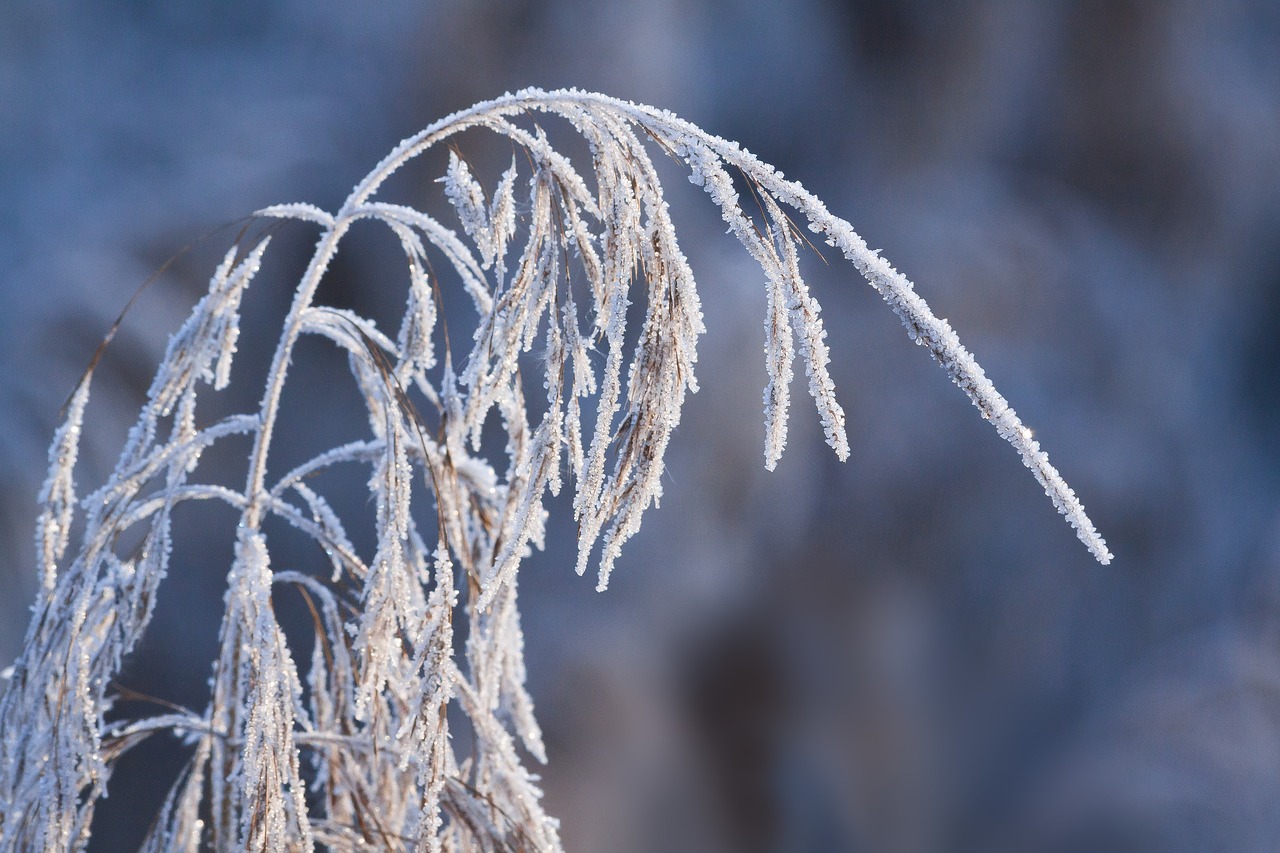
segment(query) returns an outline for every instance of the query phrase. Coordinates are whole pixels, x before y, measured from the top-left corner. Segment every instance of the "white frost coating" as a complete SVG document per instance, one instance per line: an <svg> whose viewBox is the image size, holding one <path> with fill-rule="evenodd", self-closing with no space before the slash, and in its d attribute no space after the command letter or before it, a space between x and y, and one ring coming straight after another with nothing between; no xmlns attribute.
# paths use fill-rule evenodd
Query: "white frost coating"
<svg viewBox="0 0 1280 853"><path fill-rule="evenodd" d="M42 590L51 594L56 582L57 564L63 557L69 541L76 500L73 471L78 455L79 441L84 412L89 396L90 383L86 377L78 386L68 402L65 420L56 433L49 452L49 472L40 492L39 501L42 509L37 521L36 539Z"/></svg>
<svg viewBox="0 0 1280 853"><path fill-rule="evenodd" d="M665 452L694 379L703 315L693 275L679 246L651 154L660 150L684 161L735 237L761 267L765 293L765 465L774 468L786 443L793 366L798 355L828 442L841 460L850 453L843 412L835 398L820 308L800 276L800 237L788 211L841 251L1017 451L1099 561L1111 558L1074 494L944 320L935 317L906 280L812 195L742 149L662 111L583 92L526 90L455 113L402 143L359 184L336 215L302 204L272 206L258 215L317 224L322 232L283 324L258 410L200 426L201 385L221 389L232 381L241 298L260 266L268 240L229 250L200 302L173 339L109 480L80 500L72 476L91 375L78 385L50 451L36 539L41 587L22 655L0 684L0 839L5 850L84 849L96 802L119 755L156 732L173 732L195 747L142 845L146 851L368 849L556 851L562 845L525 760L547 760L528 690L518 600L519 569L546 533L546 495L570 487L579 531L579 573L598 550L598 588L604 588L627 540L661 497ZM210 499L235 508L240 518L208 708L104 724L112 680L146 629L171 558L175 506ZM368 437L322 451L279 477L268 463L296 343L310 334L340 348L367 413ZM406 263L404 313L390 329L346 309L314 303L317 287L351 225L360 219L383 223L398 240ZM510 167L484 185L452 148L442 185L461 222L462 236L415 208L376 200L380 184L410 159L466 130L496 133L517 149ZM367 470L372 553L361 553L319 474L337 465ZM201 454L227 437L251 436L242 491L199 481ZM275 596L302 596L316 634L304 681L274 612ZM265 519L276 517L316 543L315 563L273 570ZM591 151L586 179L529 114L561 116ZM475 319L451 338L439 307L443 292L466 291ZM472 733L473 754L459 758L450 740L449 709L461 711ZM496 423L506 442L499 453L482 452ZM754 197L744 210L738 186Z"/></svg>
<svg viewBox="0 0 1280 853"><path fill-rule="evenodd" d="M484 192L473 176L467 164L451 150L448 171L440 181L444 183L446 196L454 207L465 232L474 242L482 257L482 267L487 270L494 262L496 251L494 236L485 204Z"/></svg>
<svg viewBox="0 0 1280 853"><path fill-rule="evenodd" d="M314 222L326 228L334 225L334 219L332 215L313 205L302 203L294 203L269 206L255 212L258 216Z"/></svg>

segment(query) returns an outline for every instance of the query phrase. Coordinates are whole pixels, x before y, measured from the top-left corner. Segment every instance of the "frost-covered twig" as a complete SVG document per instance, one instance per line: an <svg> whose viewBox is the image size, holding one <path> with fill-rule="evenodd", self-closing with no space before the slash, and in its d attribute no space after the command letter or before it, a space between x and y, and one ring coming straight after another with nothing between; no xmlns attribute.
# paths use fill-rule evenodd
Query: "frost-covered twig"
<svg viewBox="0 0 1280 853"><path fill-rule="evenodd" d="M197 426L198 388L230 383L242 294L259 269L268 241L228 252L203 299L173 339L113 474L100 489L78 501L72 477L90 381L80 384L52 447L37 536L41 590L23 652L0 696L0 848L80 849L116 758L155 731L171 731L195 747L145 842L145 850L310 850L314 849L559 850L556 821L545 813L525 756L547 760L526 681L517 593L520 562L544 536L545 496L571 486L581 573L595 555L602 590L624 545L661 495L664 455L693 378L702 316L693 276L678 243L650 152L656 149L683 162L764 274L768 308L765 320L765 463L773 468L786 442L793 364L799 356L828 441L841 460L849 454L843 410L836 401L820 309L800 275L801 241L792 216L840 250L1020 455L1091 551L1105 564L1111 557L1071 491L944 320L935 317L906 280L814 196L737 146L662 111L585 92L525 90L453 114L403 142L360 183L335 215L304 204L270 207L259 215L317 225L322 233L283 325L257 411ZM213 499L231 505L241 516L208 708L106 725L111 682L145 630L170 559L172 511L179 502ZM314 334L345 351L370 424L368 438L326 450L271 483L268 464L296 344ZM403 248L409 283L399 329L385 329L351 311L314 304L316 290L353 222L368 219L388 228ZM520 152L489 190L453 149L440 182L463 235L421 210L374 200L385 180L418 155L472 128L497 133ZM377 543L360 555L332 503L308 481L317 471L345 463L367 466ZM202 451L233 434L252 437L243 491L191 481ZM310 607L317 640L301 669L275 616L272 588L296 586ZM319 546L315 571L276 570L263 522L282 518ZM440 292L461 287L475 312L470 350L454 349L442 330ZM553 146L534 114L558 115L584 139L592 154L586 176ZM475 751L460 758L450 743L450 704L465 716ZM506 436L504 456L482 455L480 436L495 412ZM758 218L740 206L736 174L759 199ZM432 497L425 522L412 504L417 480ZM117 552L131 529L142 537L138 548ZM462 649L453 621L467 620ZM67 559L74 526L81 542Z"/></svg>

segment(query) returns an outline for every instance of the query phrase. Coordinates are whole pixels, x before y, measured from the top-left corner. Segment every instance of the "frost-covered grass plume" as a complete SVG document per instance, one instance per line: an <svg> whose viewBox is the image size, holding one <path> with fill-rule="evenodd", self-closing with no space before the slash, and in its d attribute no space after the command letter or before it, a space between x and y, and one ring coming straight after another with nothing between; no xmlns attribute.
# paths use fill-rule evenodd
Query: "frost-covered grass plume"
<svg viewBox="0 0 1280 853"><path fill-rule="evenodd" d="M842 410L834 395L820 310L798 271L808 232L846 257L1020 456L1088 548L1105 564L1111 557L1076 497L945 321L935 317L908 281L810 193L743 149L658 109L583 92L525 90L453 114L403 142L359 183L336 214L303 203L269 207L258 216L307 222L321 233L284 321L257 410L205 421L196 402L231 382L242 296L260 267L269 238L230 249L185 325L173 337L113 472L95 492L80 494L72 480L92 372L76 388L52 445L36 535L40 589L22 654L8 672L0 702L0 846L5 850L80 850L117 758L162 731L185 741L191 753L145 839L144 850L560 850L561 841L526 762L547 760L526 681L516 584L522 561L543 540L547 497L569 489L578 532L578 573L593 565L604 590L623 546L661 495L664 453L695 380L696 345L703 326L697 290L668 212L652 158L662 154L682 163L762 270L767 299L765 325L764 457L772 469L785 447L794 364L799 361L828 442L841 460L850 453ZM114 678L146 629L171 560L172 516L179 503L222 501L240 515L207 707L108 721ZM295 347L304 336L319 336L344 351L369 420L367 437L327 449L281 475L269 476L268 457L286 439L276 428ZM385 225L403 248L407 287L397 329L314 299L318 286L354 222ZM422 210L378 199L378 190L404 164L443 144L451 146L438 185L461 226L460 233ZM361 552L332 502L314 484L317 472L351 464L367 470L376 545ZM309 660L297 660L273 609L273 587L299 588L311 606L316 640ZM242 490L199 481L201 452L236 435L249 446ZM497 133L513 151L509 168L485 184L454 144L467 129ZM313 566L275 565L265 522L282 520L315 542ZM570 158L538 123L557 116L580 135L590 156ZM463 292L473 314L450 341L441 295ZM459 755L449 729L463 725L470 751ZM497 423L506 444L497 454L483 438Z"/></svg>

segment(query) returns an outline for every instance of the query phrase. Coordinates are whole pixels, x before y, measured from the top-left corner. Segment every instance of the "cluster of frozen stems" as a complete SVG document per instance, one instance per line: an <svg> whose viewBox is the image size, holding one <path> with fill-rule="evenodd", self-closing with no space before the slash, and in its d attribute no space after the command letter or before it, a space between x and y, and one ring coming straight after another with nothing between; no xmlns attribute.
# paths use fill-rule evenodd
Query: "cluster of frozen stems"
<svg viewBox="0 0 1280 853"><path fill-rule="evenodd" d="M7 672L0 703L0 849L79 850L88 839L94 806L119 755L158 731L181 737L192 751L145 840L144 850L559 850L558 832L523 757L546 758L526 687L516 586L520 561L544 536L545 498L570 483L579 534L579 574L597 551L600 589L649 505L660 498L664 454L687 391L695 391L696 341L703 328L695 282L679 247L650 155L658 150L684 163L765 274L767 296L764 410L766 467L773 468L785 444L793 362L799 356L829 443L841 459L849 455L842 410L835 400L819 308L798 273L801 233L787 210L852 263L1024 460L1088 547L1105 564L1111 557L1073 494L943 319L936 318L907 281L815 197L739 147L659 110L584 92L526 90L455 113L402 143L358 185L335 216L307 205L272 206L259 215L313 222L322 232L284 323L258 411L200 425L195 414L198 386L226 387L237 342L240 297L259 267L268 240L227 253L204 298L172 341L112 476L97 492L79 498L71 479L90 381L81 382L52 445L37 534L41 587L21 658ZM146 627L171 558L171 514L179 502L223 500L241 515L207 709L107 722L114 678ZM344 350L369 418L369 438L333 448L270 482L267 461L292 352L304 335L320 335ZM395 335L351 311L314 303L316 288L353 222L378 220L397 236L409 268L406 307ZM374 200L383 181L412 158L472 127L507 137L518 154L489 194L453 152L441 182L464 235L417 209ZM361 557L329 501L307 483L317 471L350 463L367 466L376 517L376 551ZM313 611L316 641L304 678L273 612L273 585L302 589ZM237 434L252 441L243 491L192 481L202 450ZM263 523L282 518L315 541L324 572L273 569ZM440 287L462 287L475 309L474 337L464 360L450 347L440 314ZM551 145L535 115L556 114L583 137L592 154L587 178ZM481 433L495 410L506 434L505 458L492 460L480 454ZM465 717L472 752L460 757L449 740L450 703ZM546 401L526 401L522 372L540 371ZM416 487L435 510L425 530L410 510ZM644 306L642 326L627 334L633 299ZM754 196L745 213L734 178ZM459 649L454 619L465 620L466 643ZM66 559L74 528L80 546Z"/></svg>

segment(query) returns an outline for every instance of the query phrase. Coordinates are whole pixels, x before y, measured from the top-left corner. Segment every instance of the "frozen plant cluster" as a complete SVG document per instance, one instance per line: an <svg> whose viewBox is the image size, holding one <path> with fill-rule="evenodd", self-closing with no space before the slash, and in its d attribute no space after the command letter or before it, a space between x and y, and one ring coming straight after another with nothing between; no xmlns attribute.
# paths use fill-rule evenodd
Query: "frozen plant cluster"
<svg viewBox="0 0 1280 853"><path fill-rule="evenodd" d="M186 741L191 753L145 839L144 850L560 850L556 820L544 812L527 759L547 760L525 679L517 589L521 560L543 542L547 496L570 488L577 525L579 574L594 560L604 590L621 549L662 494L663 457L693 377L702 318L692 273L679 247L652 158L658 152L683 163L764 273L767 295L764 410L766 466L773 468L786 442L793 364L800 360L827 439L839 458L849 454L843 412L835 399L821 314L799 273L804 227L847 258L1019 454L1087 546L1105 564L1111 557L1079 502L945 321L934 316L908 282L819 200L741 148L660 110L585 92L525 90L457 112L403 142L357 185L336 215L302 203L266 208L258 216L309 222L322 232L285 318L258 410L203 423L195 411L200 386L227 387L237 343L241 297L259 269L269 238L229 250L204 297L172 340L111 477L87 497L78 494L72 476L92 372L77 387L53 444L36 537L41 587L21 656L8 671L0 702L0 849L82 850L116 759L146 738L165 731ZM146 628L171 559L173 509L189 501L223 501L240 514L208 707L107 722L115 677ZM275 479L267 466L294 349L305 336L320 336L343 350L368 417L368 437L330 448ZM353 223L376 220L398 238L407 268L407 292L398 329L315 300L316 290ZM409 161L471 128L498 133L514 148L510 167L487 190L454 147L439 182L461 225L461 234L421 210L377 199L382 183ZM326 468L351 465L367 468L377 546L361 554L339 514L311 480ZM295 586L309 603L316 635L311 659L300 666L273 611L273 587ZM234 435L250 441L243 491L195 480L202 451ZM316 570L273 566L267 519L280 519L315 541ZM475 314L467 350L449 338L441 297L443 287L461 288ZM588 173L553 146L538 116L557 116L579 133L590 152ZM497 421L506 446L499 454L481 452ZM458 755L449 729L465 724L470 754Z"/></svg>

